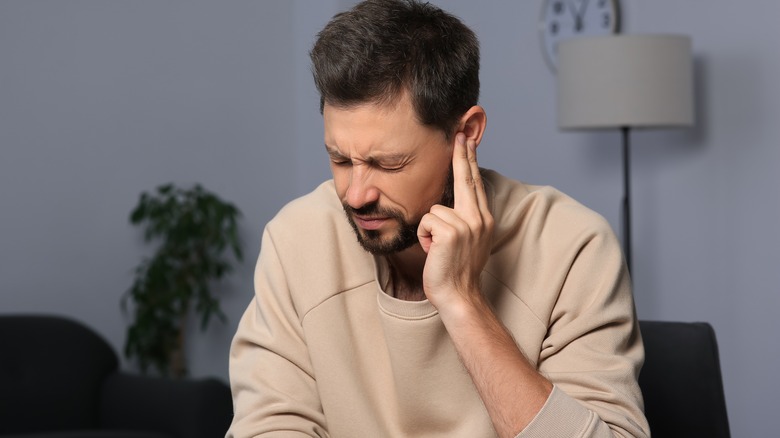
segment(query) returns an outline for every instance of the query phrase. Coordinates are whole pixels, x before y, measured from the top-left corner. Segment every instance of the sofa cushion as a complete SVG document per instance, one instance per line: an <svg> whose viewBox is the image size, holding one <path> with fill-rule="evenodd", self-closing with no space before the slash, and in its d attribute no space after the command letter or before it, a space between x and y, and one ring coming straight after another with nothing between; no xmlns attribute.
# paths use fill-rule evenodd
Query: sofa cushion
<svg viewBox="0 0 780 438"><path fill-rule="evenodd" d="M118 431L71 431L69 432L53 432L34 434L12 435L3 435L2 438L171 438L170 436L158 433L150 432Z"/></svg>
<svg viewBox="0 0 780 438"><path fill-rule="evenodd" d="M206 437L223 437L229 427L233 416L231 390L225 383L214 378L190 379L171 379L118 372L108 376L103 385L102 407L100 416L102 428L110 430L151 430L160 431L181 438Z"/></svg>

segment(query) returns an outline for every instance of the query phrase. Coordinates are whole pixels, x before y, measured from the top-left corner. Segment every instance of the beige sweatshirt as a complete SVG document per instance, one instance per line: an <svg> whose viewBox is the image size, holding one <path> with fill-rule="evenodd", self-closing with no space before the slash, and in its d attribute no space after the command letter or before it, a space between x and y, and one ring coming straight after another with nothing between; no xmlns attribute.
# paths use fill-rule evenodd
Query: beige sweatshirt
<svg viewBox="0 0 780 438"><path fill-rule="evenodd" d="M360 247L347 221L331 180L308 195L289 203L266 227L255 275L255 295L239 325L230 353L230 377L234 400L235 417L227 437L279 436L382 437L494 437L491 421L434 307L428 302L397 301L382 290L388 275L385 258L371 256ZM635 314L630 284L618 242L603 218L552 188L524 185L491 171L482 171L496 225L491 256L482 274L482 288L524 354L556 386L542 410L518 437L560 437L649 436L637 378L644 354Z"/></svg>

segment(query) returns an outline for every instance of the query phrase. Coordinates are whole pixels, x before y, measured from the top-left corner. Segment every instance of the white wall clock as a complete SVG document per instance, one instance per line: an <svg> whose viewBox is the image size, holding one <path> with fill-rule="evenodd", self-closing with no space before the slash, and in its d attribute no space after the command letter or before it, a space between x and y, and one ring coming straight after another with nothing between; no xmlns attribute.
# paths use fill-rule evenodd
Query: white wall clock
<svg viewBox="0 0 780 438"><path fill-rule="evenodd" d="M619 7L618 0L544 0L542 10L540 22L540 33L543 54L548 65L553 72L556 68L556 48L558 41L567 38L590 35L604 35L618 33L620 25L619 20Z"/></svg>

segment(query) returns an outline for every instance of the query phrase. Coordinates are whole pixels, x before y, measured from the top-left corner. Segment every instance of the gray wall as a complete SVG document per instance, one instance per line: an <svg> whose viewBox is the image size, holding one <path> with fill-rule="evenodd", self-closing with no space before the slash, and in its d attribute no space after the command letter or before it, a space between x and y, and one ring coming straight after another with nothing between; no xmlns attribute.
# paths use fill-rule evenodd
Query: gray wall
<svg viewBox="0 0 780 438"><path fill-rule="evenodd" d="M306 192L327 177L316 94L310 80L307 52L316 33L332 14L353 1L194 1L0 0L0 312L52 312L74 316L100 332L121 351L127 322L118 301L131 282L132 269L149 250L126 219L140 192L169 181L186 184L198 181L243 209L242 233L248 259L220 288L229 320L200 335L193 325L188 349L193 375L227 377L228 345L240 315L252 295L251 276L263 226L286 201ZM776 188L780 185L780 86L780 59L775 48L780 32L773 19L780 15L780 3L766 0L708 2L705 20L699 2L623 0L625 32L674 32L692 35L696 62L698 126L686 131L638 131L633 134L634 274L638 312L641 318L712 322L718 335L733 436L773 436L774 396L780 392L780 343L776 309L780 307L778 258L780 207ZM488 111L489 127L480 151L480 163L527 182L555 185L604 215L618 231L621 191L620 138L616 132L560 133L555 127L555 82L541 56L537 27L541 1L496 1L438 0L477 31L483 46L482 103Z"/></svg>

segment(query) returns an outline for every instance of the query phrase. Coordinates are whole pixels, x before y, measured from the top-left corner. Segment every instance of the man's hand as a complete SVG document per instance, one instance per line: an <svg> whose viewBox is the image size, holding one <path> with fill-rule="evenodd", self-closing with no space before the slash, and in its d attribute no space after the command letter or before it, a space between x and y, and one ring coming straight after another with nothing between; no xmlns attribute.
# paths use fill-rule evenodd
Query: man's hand
<svg viewBox="0 0 780 438"><path fill-rule="evenodd" d="M454 209L436 205L422 218L418 231L418 238L427 256L423 272L423 288L428 299L437 309L463 364L468 371L500 437L514 437L527 426L543 406L552 390L552 384L538 373L535 368L523 355L483 295L480 286L480 276L489 256L494 224L476 159L476 146L473 140L467 140L463 133L457 133L455 140L452 163L454 183Z"/></svg>
<svg viewBox="0 0 780 438"><path fill-rule="evenodd" d="M487 199L476 158L476 143L459 132L455 137L452 162L454 183L454 209L435 204L422 219L418 228L418 238L427 257L423 273L423 288L428 299L443 315L476 303L481 303L480 275L488 259L493 229L493 218L489 210Z"/></svg>

